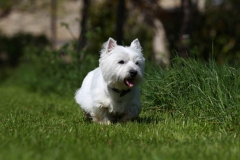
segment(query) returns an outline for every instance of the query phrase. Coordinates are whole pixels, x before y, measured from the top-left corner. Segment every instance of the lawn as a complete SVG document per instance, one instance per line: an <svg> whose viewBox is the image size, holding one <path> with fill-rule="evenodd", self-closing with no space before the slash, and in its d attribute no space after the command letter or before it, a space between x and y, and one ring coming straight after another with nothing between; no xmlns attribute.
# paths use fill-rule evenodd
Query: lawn
<svg viewBox="0 0 240 160"><path fill-rule="evenodd" d="M6 80L0 84L0 159L4 160L19 159L17 160L58 159L92 159L103 160L109 159L113 160L118 159L141 159L152 160L187 159L236 160L240 158L240 70L236 68L225 65L219 66L213 62L205 63L195 61L175 60L172 67L164 70L158 67L148 64L146 68L145 79L144 83L141 88L143 109L138 121L121 124L101 125L84 121L82 113L78 106L74 101L73 97L76 88L70 87L62 88L63 95L43 89L40 91L35 88L30 90L26 85L19 85L19 80L25 75L18 75L10 80ZM53 84L57 87L59 83L69 83L63 78ZM44 77L42 74L38 81L40 87ZM15 84L13 79L17 81Z"/></svg>

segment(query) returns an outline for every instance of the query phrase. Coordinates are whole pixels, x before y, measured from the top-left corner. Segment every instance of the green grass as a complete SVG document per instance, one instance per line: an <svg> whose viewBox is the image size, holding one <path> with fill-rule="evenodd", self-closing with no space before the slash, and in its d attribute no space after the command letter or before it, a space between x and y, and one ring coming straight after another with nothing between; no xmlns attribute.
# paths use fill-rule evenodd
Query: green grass
<svg viewBox="0 0 240 160"><path fill-rule="evenodd" d="M27 160L38 159L114 159L142 159L146 160L171 159L185 159L238 160L240 155L240 70L225 65L219 66L212 62L205 64L193 61L178 60L174 61L171 68L164 70L155 66L147 65L146 70L146 78L141 90L143 109L140 120L123 124L113 124L108 126L91 123L84 121L83 116L78 106L74 101L73 97L75 88L71 88L71 84L65 91L69 94L63 96L49 91L45 94L41 92L26 89L25 85L14 85L12 80L9 82L5 82L0 85L0 157L1 160L9 159ZM41 78L38 83L41 88ZM67 81L62 80L66 83L72 83ZM56 85L61 82L57 82L53 84Z"/></svg>

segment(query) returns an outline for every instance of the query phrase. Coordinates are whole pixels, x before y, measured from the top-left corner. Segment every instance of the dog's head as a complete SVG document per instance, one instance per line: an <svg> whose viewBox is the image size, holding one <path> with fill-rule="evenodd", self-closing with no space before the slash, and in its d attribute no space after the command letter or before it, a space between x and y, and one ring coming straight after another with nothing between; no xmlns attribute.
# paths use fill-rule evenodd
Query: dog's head
<svg viewBox="0 0 240 160"><path fill-rule="evenodd" d="M111 86L112 87L123 90L124 89L132 88L139 85L142 82L143 78L143 74L144 70L145 60L142 53L142 49L138 39L134 40L129 47L125 47L117 45L116 41L111 38L107 41L107 42L103 44L103 47L101 51L101 56L99 61L101 70L103 77L107 84Z"/></svg>

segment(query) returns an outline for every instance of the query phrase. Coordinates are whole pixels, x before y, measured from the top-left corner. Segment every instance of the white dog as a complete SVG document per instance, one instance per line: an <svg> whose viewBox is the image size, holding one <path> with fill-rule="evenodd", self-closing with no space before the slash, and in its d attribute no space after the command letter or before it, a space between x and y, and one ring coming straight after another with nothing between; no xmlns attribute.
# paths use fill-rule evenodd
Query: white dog
<svg viewBox="0 0 240 160"><path fill-rule="evenodd" d="M143 74L144 70L145 60L142 54L142 49L138 39L134 40L129 47L125 47L117 45L115 40L111 38L105 43L104 42L99 62L99 67L92 71L88 73L84 80L80 89L76 91L75 98L76 102L80 105L84 112L87 117L92 119L95 122L102 124L109 124L112 122L123 122L136 119L139 115L141 110L140 95L139 86L143 80Z"/></svg>

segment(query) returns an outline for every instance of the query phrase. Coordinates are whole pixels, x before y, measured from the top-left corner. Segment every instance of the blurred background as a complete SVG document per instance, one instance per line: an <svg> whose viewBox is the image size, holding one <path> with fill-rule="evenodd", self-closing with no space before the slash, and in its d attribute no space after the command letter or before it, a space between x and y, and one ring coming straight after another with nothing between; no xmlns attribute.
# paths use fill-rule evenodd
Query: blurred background
<svg viewBox="0 0 240 160"><path fill-rule="evenodd" d="M99 54L102 45L110 37L114 38L121 45L129 45L135 38L139 39L143 48L144 55L148 61L164 67L171 65L171 60L176 57L182 57L188 59L196 59L204 62L210 59L215 61L220 64L226 63L233 64L238 64L240 60L240 4L239 0L110 0L0 0L0 81L5 80L17 71L25 79L24 83L32 84L34 87L40 78L46 77L46 82L53 74L56 81L64 77L72 80L76 80L74 69L81 75L97 66ZM48 82L44 85L52 86Z"/></svg>

